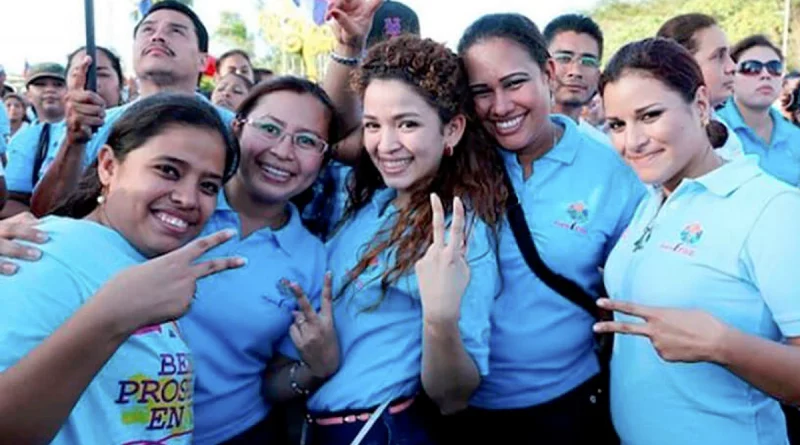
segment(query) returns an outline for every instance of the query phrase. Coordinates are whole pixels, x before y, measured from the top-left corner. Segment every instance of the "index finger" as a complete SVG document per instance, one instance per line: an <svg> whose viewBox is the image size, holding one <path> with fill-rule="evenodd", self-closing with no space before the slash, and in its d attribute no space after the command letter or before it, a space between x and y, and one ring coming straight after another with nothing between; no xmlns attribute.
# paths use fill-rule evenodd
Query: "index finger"
<svg viewBox="0 0 800 445"><path fill-rule="evenodd" d="M651 307L618 300L613 300L605 298L597 299L597 305L604 309L637 317L647 320L653 316L655 309Z"/></svg>
<svg viewBox="0 0 800 445"><path fill-rule="evenodd" d="M322 295L322 299L321 303L320 314L326 317L332 317L332 276L330 271L325 274Z"/></svg>
<svg viewBox="0 0 800 445"><path fill-rule="evenodd" d="M450 232L450 241L449 245L456 249L461 249L464 244L465 235L464 231L465 227L465 210L462 202L459 197L455 197L453 203L453 214Z"/></svg>
<svg viewBox="0 0 800 445"><path fill-rule="evenodd" d="M67 85L69 90L81 90L85 89L87 74L89 67L92 62L91 56L85 55L79 64L75 66L71 73L68 73L68 81Z"/></svg>
<svg viewBox="0 0 800 445"><path fill-rule="evenodd" d="M301 287L296 283L290 283L289 286L295 296L297 300L298 305L302 311L306 318L309 321L316 317L316 312L311 305L305 293Z"/></svg>
<svg viewBox="0 0 800 445"><path fill-rule="evenodd" d="M444 212L442 204L437 194L433 193L430 196L432 211L432 213L433 245L444 245L444 236L445 232L444 221Z"/></svg>
<svg viewBox="0 0 800 445"><path fill-rule="evenodd" d="M374 17L375 14L383 2L383 0L367 0L366 9L367 13L369 17Z"/></svg>
<svg viewBox="0 0 800 445"><path fill-rule="evenodd" d="M169 254L174 257L181 257L189 260L189 262L193 261L212 249L229 240L234 236L235 231L228 229L203 237L194 240L182 247Z"/></svg>

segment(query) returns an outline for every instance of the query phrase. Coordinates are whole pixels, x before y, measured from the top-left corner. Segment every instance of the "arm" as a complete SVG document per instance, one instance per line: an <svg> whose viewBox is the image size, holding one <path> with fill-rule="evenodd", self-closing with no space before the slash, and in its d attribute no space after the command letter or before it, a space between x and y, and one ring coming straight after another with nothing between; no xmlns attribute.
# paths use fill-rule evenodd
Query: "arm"
<svg viewBox="0 0 800 445"><path fill-rule="evenodd" d="M8 195L8 193L4 177L1 173L2 173L2 166L0 163L0 212L4 208Z"/></svg>
<svg viewBox="0 0 800 445"><path fill-rule="evenodd" d="M30 194L11 191L12 192L8 192L8 198L5 204L0 211L0 220L12 217L18 214L26 212L29 210L28 204L30 200Z"/></svg>
<svg viewBox="0 0 800 445"><path fill-rule="evenodd" d="M451 414L466 408L470 397L480 382L480 376L474 361L467 353L461 338L457 320L441 321L432 321L424 320L423 325L422 383L425 390L440 408L443 414Z"/></svg>
<svg viewBox="0 0 800 445"><path fill-rule="evenodd" d="M351 131L357 127L361 121L361 109L360 100L350 86L349 81L352 74L358 66L348 66L330 59L322 84L323 88L332 100L341 116L343 121L343 127L347 132ZM361 58L362 48L357 46L348 46L341 43L337 43L333 51L337 55L349 58Z"/></svg>
<svg viewBox="0 0 800 445"><path fill-rule="evenodd" d="M80 309L48 338L13 366L0 373L0 421L0 436L10 443L49 443L67 418L83 392L100 369L129 335L118 329L98 307L90 302ZM54 370L58 370L58 379L52 378Z"/></svg>
<svg viewBox="0 0 800 445"><path fill-rule="evenodd" d="M302 365L300 361L278 354L269 365L264 376L263 394L266 399L273 403L289 401L302 395L291 387L293 381L299 389L306 390L310 394L322 385L326 379L324 378L315 377L308 366Z"/></svg>
<svg viewBox="0 0 800 445"><path fill-rule="evenodd" d="M71 143L65 138L54 160L35 189L31 201L31 210L34 215L42 216L53 210L56 205L75 190L83 170L83 161L85 154L85 143Z"/></svg>

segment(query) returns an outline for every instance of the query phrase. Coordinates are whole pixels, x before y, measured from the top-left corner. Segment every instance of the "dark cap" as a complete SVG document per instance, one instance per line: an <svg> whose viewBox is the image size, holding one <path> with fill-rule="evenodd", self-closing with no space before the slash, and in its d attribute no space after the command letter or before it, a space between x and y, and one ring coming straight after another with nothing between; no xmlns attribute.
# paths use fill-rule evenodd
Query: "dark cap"
<svg viewBox="0 0 800 445"><path fill-rule="evenodd" d="M65 70L63 66L56 63L40 63L30 67L26 73L25 85L27 87L33 82L39 79L45 78L49 78L61 80L62 82L66 82Z"/></svg>
<svg viewBox="0 0 800 445"><path fill-rule="evenodd" d="M411 8L400 2L386 0L378 9L375 14L372 27L367 38L367 47L370 47L391 37L406 33L420 36L420 28L418 16Z"/></svg>
<svg viewBox="0 0 800 445"><path fill-rule="evenodd" d="M134 28L134 36L136 35L140 25L151 14L159 10L170 10L178 12L188 17L193 22L198 40L198 45L200 52L208 53L209 37L207 30L197 14L189 7L184 4L174 0L165 0L152 5L150 8Z"/></svg>

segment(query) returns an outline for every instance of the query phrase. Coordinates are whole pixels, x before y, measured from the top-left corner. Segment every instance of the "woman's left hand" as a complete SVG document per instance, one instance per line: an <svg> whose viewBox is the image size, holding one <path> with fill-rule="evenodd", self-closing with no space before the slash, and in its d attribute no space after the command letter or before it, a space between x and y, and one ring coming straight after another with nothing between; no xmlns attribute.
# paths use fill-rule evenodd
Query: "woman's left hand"
<svg viewBox="0 0 800 445"><path fill-rule="evenodd" d="M325 18L327 20L332 20L332 30L338 44L352 49L359 52L363 49L368 35L372 26L374 15L384 0L331 0L328 5Z"/></svg>
<svg viewBox="0 0 800 445"><path fill-rule="evenodd" d="M296 296L300 311L294 311L295 322L290 327L290 337L300 353L303 361L308 365L310 373L317 378L324 379L330 376L338 370L340 357L339 346L334 324L332 305L332 290L331 275L329 271L325 276L320 310L318 314L311 305L302 288L294 282L288 285Z"/></svg>
<svg viewBox="0 0 800 445"><path fill-rule="evenodd" d="M641 318L644 323L633 323L614 321L599 322L593 326L596 333L615 333L648 337L661 359L672 362L717 362L723 340L729 330L728 326L707 312L696 310L657 308L627 302L605 299L600 299L597 303L600 308Z"/></svg>

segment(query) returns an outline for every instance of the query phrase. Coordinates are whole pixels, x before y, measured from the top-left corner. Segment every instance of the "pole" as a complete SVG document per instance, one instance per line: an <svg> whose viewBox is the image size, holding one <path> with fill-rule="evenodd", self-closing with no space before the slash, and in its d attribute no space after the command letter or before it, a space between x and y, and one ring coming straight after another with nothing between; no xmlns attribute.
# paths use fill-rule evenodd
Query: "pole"
<svg viewBox="0 0 800 445"><path fill-rule="evenodd" d="M87 73L86 89L92 91L97 91L97 82L96 71L97 63L95 39L94 10L93 0L84 0L85 14L86 54L92 58L92 62Z"/></svg>
<svg viewBox="0 0 800 445"><path fill-rule="evenodd" d="M789 31L791 12L791 0L784 0L784 19L782 37L782 51L784 58L788 58L788 43Z"/></svg>

